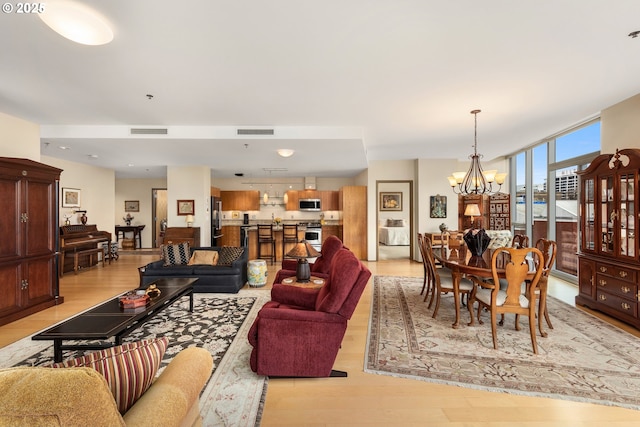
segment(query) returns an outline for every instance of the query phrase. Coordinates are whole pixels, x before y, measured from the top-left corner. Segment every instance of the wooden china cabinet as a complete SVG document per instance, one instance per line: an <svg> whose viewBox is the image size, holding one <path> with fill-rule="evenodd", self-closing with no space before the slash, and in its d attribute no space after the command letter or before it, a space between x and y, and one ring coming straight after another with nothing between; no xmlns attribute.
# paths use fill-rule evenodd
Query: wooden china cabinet
<svg viewBox="0 0 640 427"><path fill-rule="evenodd" d="M640 319L638 309L640 297L638 282L640 278L640 263L638 238L635 223L639 218L638 205L634 202L639 198L638 182L640 175L640 149L622 149L613 154L604 154L595 158L587 169L578 173L580 177L580 236L578 272L579 294L576 298L576 304L583 305L603 312L640 329Z"/></svg>

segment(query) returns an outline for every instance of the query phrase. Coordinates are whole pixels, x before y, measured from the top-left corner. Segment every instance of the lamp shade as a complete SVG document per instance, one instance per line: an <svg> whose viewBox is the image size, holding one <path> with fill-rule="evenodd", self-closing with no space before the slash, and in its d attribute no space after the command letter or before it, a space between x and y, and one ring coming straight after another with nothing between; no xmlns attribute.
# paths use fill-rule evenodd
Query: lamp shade
<svg viewBox="0 0 640 427"><path fill-rule="evenodd" d="M188 215L185 217L185 221L190 228L194 222L194 216L192 215Z"/></svg>
<svg viewBox="0 0 640 427"><path fill-rule="evenodd" d="M466 216L481 216L481 215L478 204L470 204L466 206L464 214Z"/></svg>
<svg viewBox="0 0 640 427"><path fill-rule="evenodd" d="M303 259L317 257L321 255L307 240L302 240L294 246L287 254L287 256L292 258Z"/></svg>

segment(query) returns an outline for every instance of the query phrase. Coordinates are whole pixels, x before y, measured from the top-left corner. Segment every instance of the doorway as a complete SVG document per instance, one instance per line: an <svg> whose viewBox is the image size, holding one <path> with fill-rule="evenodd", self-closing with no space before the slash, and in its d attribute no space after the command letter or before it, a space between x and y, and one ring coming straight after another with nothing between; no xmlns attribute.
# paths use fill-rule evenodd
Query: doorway
<svg viewBox="0 0 640 427"><path fill-rule="evenodd" d="M413 252L413 181L407 180L378 180L376 184L376 200L377 248L376 260L380 261L389 260L411 260Z"/></svg>
<svg viewBox="0 0 640 427"><path fill-rule="evenodd" d="M152 228L153 232L152 234L153 248L159 248L162 243L164 234L167 224L167 188L152 188Z"/></svg>

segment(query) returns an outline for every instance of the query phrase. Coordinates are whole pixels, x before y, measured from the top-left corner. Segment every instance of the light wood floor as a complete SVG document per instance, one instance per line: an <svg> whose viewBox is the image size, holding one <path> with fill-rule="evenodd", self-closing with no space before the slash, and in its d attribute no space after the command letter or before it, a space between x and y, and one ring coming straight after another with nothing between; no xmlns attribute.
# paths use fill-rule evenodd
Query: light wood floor
<svg viewBox="0 0 640 427"><path fill-rule="evenodd" d="M486 392L464 388L363 373L363 364L372 288L368 286L351 320L335 365L336 369L348 371L349 378L302 379L270 379L262 421L263 427L278 426L445 426L449 427L576 426L640 426L640 411L566 401ZM121 255L119 260L110 265L94 267L77 275L67 274L61 280L61 293L65 298L65 303L4 326L0 327L0 346L5 346L126 290L134 288L138 285L137 267L157 258L151 255ZM367 264L374 274L422 277L422 264L408 261L381 261ZM561 281L552 280L549 293L572 304L577 289ZM269 267L269 284L273 279L277 266ZM635 329L619 325L639 337Z"/></svg>

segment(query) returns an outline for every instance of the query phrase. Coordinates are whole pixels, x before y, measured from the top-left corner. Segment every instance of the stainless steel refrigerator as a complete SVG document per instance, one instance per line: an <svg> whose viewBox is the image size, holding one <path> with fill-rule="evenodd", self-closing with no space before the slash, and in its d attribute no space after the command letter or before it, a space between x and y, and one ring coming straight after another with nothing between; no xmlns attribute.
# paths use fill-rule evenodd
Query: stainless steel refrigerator
<svg viewBox="0 0 640 427"><path fill-rule="evenodd" d="M211 197L211 246L219 246L219 239L223 236L222 231L222 203L220 197Z"/></svg>

